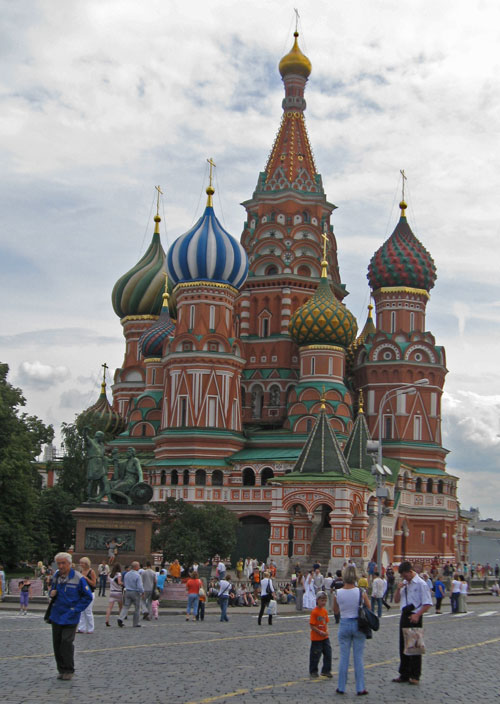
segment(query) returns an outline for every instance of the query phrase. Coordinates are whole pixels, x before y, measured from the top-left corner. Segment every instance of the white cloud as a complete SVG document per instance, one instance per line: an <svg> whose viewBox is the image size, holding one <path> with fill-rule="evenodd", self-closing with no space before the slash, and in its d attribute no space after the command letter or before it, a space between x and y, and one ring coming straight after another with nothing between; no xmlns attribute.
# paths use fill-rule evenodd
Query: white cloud
<svg viewBox="0 0 500 704"><path fill-rule="evenodd" d="M43 364L39 361L30 362L24 361L19 366L17 376L19 383L28 387L32 386L41 389L49 388L65 381L70 377L70 372L68 368L64 366L52 366L48 364Z"/></svg>

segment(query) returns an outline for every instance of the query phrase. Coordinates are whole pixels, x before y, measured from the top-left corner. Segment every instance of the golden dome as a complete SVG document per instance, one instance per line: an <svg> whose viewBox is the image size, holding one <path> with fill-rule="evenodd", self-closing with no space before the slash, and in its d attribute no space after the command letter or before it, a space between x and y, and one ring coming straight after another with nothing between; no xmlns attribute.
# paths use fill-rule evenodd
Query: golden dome
<svg viewBox="0 0 500 704"><path fill-rule="evenodd" d="M290 52L282 58L279 64L279 71L282 77L289 74L297 74L302 76L307 79L311 72L312 66L310 61L300 50L297 39L299 35L297 31L294 31L294 38L295 36L294 44Z"/></svg>

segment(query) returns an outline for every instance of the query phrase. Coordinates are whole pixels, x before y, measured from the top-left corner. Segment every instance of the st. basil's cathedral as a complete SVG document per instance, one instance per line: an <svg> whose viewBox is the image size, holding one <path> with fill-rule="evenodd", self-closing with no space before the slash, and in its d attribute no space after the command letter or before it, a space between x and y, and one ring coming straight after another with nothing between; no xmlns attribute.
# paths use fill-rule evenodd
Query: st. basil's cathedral
<svg viewBox="0 0 500 704"><path fill-rule="evenodd" d="M111 299L125 336L124 361L114 374L112 409L103 388L96 409L118 433L110 445L122 452L132 445L141 459L145 478L153 486L155 502L172 496L192 503L215 502L233 510L239 519L236 555L273 559L280 570L316 559L333 570L350 558L360 566L376 556L377 539L375 459L366 447L371 439L382 439L383 463L388 469L382 521L383 563L409 558L425 563L436 557L453 562L467 560L467 533L457 499L457 478L446 472L446 453L441 441L441 400L446 372L445 352L425 326L426 306L437 277L433 259L408 225L405 200L400 203L401 214L393 232L369 260L368 279L374 304L361 331L343 299L348 295L339 271L336 242L331 221L335 206L327 200L311 149L305 121L305 87L312 69L309 59L301 52L295 31L293 48L278 64L285 91L281 123L264 171L259 174L254 194L242 204L247 216L240 243L221 226L213 207L214 190L210 176L205 212L194 226L175 241L166 254L161 243L158 211L151 244L139 262L116 282Z"/></svg>

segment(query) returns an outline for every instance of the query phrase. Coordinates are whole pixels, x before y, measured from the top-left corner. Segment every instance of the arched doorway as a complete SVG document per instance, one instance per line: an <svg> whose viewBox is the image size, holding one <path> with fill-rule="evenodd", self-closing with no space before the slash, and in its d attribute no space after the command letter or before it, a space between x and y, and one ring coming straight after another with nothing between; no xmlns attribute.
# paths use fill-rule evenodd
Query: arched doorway
<svg viewBox="0 0 500 704"><path fill-rule="evenodd" d="M255 486L255 473L251 467L246 467L243 471L242 476L242 480L243 486Z"/></svg>
<svg viewBox="0 0 500 704"><path fill-rule="evenodd" d="M220 470L214 470L212 474L212 486L222 486L223 484L223 472Z"/></svg>
<svg viewBox="0 0 500 704"><path fill-rule="evenodd" d="M267 484L268 480L274 477L274 473L271 467L265 467L260 473L261 486L265 486Z"/></svg>
<svg viewBox="0 0 500 704"><path fill-rule="evenodd" d="M265 561L269 553L269 547L270 525L266 518L256 515L249 515L239 519L237 530L237 536L236 545L231 557L232 565L240 558L250 557Z"/></svg>

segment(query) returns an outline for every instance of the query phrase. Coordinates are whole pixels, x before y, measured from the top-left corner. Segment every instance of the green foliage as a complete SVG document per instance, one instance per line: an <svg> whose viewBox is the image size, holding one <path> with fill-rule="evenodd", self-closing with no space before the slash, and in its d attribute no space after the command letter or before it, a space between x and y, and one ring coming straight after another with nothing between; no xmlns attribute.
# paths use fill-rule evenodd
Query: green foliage
<svg viewBox="0 0 500 704"><path fill-rule="evenodd" d="M207 504L196 506L169 497L165 502L153 504L158 517L158 529L153 536L152 546L154 551L162 551L165 559L170 561L177 558L185 564L190 565L194 562L204 562L215 554L229 555L236 545L237 516L223 506Z"/></svg>
<svg viewBox="0 0 500 704"><path fill-rule="evenodd" d="M58 486L73 497L75 504L73 508L80 505L85 499L87 495L87 473L85 467L85 443L82 434L75 423L63 423L61 427L61 432L63 437L64 455L58 475Z"/></svg>
<svg viewBox="0 0 500 704"><path fill-rule="evenodd" d="M39 501L37 521L38 527L35 537L35 543L36 553L40 558L48 561L56 553L60 551L66 551L74 541L74 534L75 522L70 512L80 504L73 495L58 485L44 489L41 494Z"/></svg>
<svg viewBox="0 0 500 704"><path fill-rule="evenodd" d="M14 566L20 559L31 559L35 544L33 538L36 520L41 482L35 466L35 460L42 450L42 445L51 441L54 435L52 426L47 427L36 417L19 411L26 403L21 391L7 382L8 364L0 364L0 557L8 567Z"/></svg>

